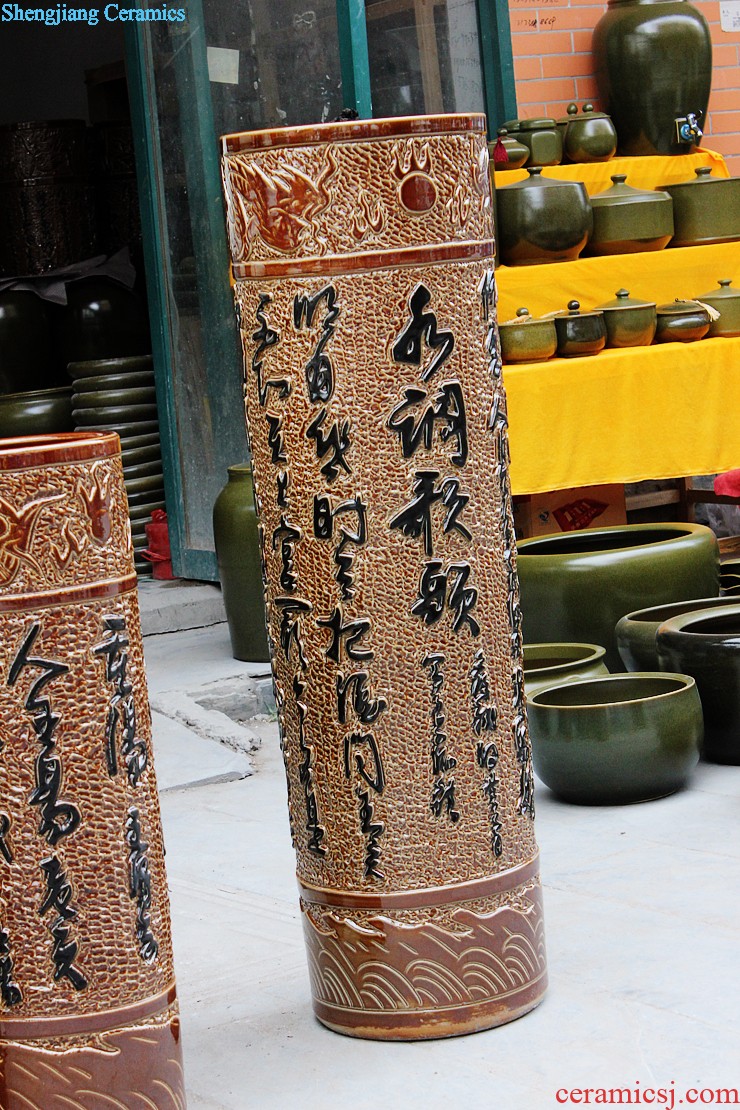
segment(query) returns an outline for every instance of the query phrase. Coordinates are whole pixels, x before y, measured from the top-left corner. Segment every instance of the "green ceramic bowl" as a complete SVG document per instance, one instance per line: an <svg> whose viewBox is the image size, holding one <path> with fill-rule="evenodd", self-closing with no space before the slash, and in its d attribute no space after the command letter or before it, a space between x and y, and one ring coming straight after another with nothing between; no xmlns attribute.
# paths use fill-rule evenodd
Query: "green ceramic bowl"
<svg viewBox="0 0 740 1110"><path fill-rule="evenodd" d="M705 725L704 756L711 761L724 764L740 765L740 604L735 604L705 612L693 612L672 618L659 626L656 636L659 665L662 670L679 669L695 679L703 707Z"/></svg>
<svg viewBox="0 0 740 1110"><path fill-rule="evenodd" d="M131 467L143 465L151 463L159 463L161 467L161 446L157 443L148 446L133 448L129 448L122 445L121 453L124 470Z"/></svg>
<svg viewBox="0 0 740 1110"><path fill-rule="evenodd" d="M152 370L146 371L115 374L104 374L76 379L74 386L75 392L81 394L100 390L137 388L141 387L154 386L154 375Z"/></svg>
<svg viewBox="0 0 740 1110"><path fill-rule="evenodd" d="M70 386L26 392L0 395L0 437L10 437L54 433L75 430L72 415L72 391Z"/></svg>
<svg viewBox="0 0 740 1110"><path fill-rule="evenodd" d="M147 493L151 490L161 490L162 486L162 472L160 469L159 473L146 475L141 474L137 477L125 477L124 481L126 496L127 494L130 500L133 494L143 493Z"/></svg>
<svg viewBox="0 0 740 1110"><path fill-rule="evenodd" d="M101 359L95 360L70 362L67 367L69 375L74 379L103 375L117 375L123 373L139 373L144 371L152 372L153 368L152 355L143 355L123 358Z"/></svg>
<svg viewBox="0 0 740 1110"><path fill-rule="evenodd" d="M129 510L128 514L132 524L139 521L149 521L154 510L167 508L163 497L154 499L134 505L129 504Z"/></svg>
<svg viewBox="0 0 740 1110"><path fill-rule="evenodd" d="M147 479L157 475L161 483L163 471L161 457L152 461L129 466L125 464L123 469L124 479L127 489L135 480L142 479Z"/></svg>
<svg viewBox="0 0 740 1110"><path fill-rule="evenodd" d="M128 422L151 419L157 416L157 404L127 404L123 405L100 406L100 408L88 407L75 407L72 412L77 426L89 426L96 424L116 425L120 422Z"/></svg>
<svg viewBox="0 0 740 1110"><path fill-rule="evenodd" d="M164 498L163 477L159 475L150 478L134 480L130 483L125 483L128 502L130 506L136 506Z"/></svg>
<svg viewBox="0 0 740 1110"><path fill-rule="evenodd" d="M569 642L598 644L606 648L605 666L614 673L624 670L616 645L615 626L624 613L665 603L719 595L719 549L714 533L706 527L687 523L660 523L597 528L550 535L519 541L517 561L525 642Z"/></svg>
<svg viewBox="0 0 740 1110"><path fill-rule="evenodd" d="M703 733L701 704L694 679L679 673L638 672L630 675L611 675L547 688L534 695L527 704L534 768L541 780L563 800L579 804L620 804L644 801L668 795L682 787L698 762Z"/></svg>
<svg viewBox="0 0 740 1110"><path fill-rule="evenodd" d="M90 391L81 393L74 391L75 408L86 408L101 409L107 411L114 407L123 407L147 405L156 405L156 397L154 385L137 388Z"/></svg>
<svg viewBox="0 0 740 1110"><path fill-rule="evenodd" d="M91 431L95 430L109 432L113 431L118 433L122 443L128 443L131 437L152 437L152 442L159 442L159 424L157 419L145 420L139 420L123 421L119 422L115 420L110 423L103 421L93 424L85 425L85 431Z"/></svg>
<svg viewBox="0 0 740 1110"><path fill-rule="evenodd" d="M692 612L730 605L734 603L733 599L724 597L711 597L671 603L639 610L628 614L621 618L616 626L615 632L618 650L627 671L651 671L660 669L656 641L656 634L660 625L676 616Z"/></svg>
<svg viewBox="0 0 740 1110"><path fill-rule="evenodd" d="M604 662L605 648L591 644L536 643L524 645L523 654L525 689L528 697L552 685L609 674Z"/></svg>
<svg viewBox="0 0 740 1110"><path fill-rule="evenodd" d="M138 434L134 433L129 435L119 435L120 437L122 452L155 446L161 449L161 442L159 433L155 431L147 434Z"/></svg>

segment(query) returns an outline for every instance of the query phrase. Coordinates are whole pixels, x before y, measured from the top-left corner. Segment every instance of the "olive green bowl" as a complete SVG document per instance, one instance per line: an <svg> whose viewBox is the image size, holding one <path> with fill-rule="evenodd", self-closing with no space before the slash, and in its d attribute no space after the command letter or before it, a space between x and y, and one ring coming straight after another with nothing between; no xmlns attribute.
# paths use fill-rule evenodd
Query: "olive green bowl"
<svg viewBox="0 0 740 1110"><path fill-rule="evenodd" d="M84 394L100 390L114 389L114 390L145 387L154 387L154 374L151 369L138 372L111 374L104 374L87 377L81 377L75 380L74 389L76 394Z"/></svg>
<svg viewBox="0 0 740 1110"><path fill-rule="evenodd" d="M90 426L100 424L114 425L120 421L124 422L143 421L156 418L157 414L157 404L132 404L130 405L115 405L93 408L80 406L73 409L73 416L78 426Z"/></svg>
<svg viewBox="0 0 740 1110"><path fill-rule="evenodd" d="M0 395L0 437L12 437L70 431L74 430L72 415L72 391L70 387L56 388Z"/></svg>
<svg viewBox="0 0 740 1110"><path fill-rule="evenodd" d="M145 405L156 404L156 395L153 383L141 387L87 391L75 391L73 395L76 408L84 408L107 409L114 406Z"/></svg>
<svg viewBox="0 0 740 1110"><path fill-rule="evenodd" d="M121 448L122 460L124 469L135 466L156 462L161 465L162 454L161 453L161 446L159 442L148 445L137 447L130 447L122 442Z"/></svg>
<svg viewBox="0 0 740 1110"><path fill-rule="evenodd" d="M163 496L134 506L129 505L129 517L132 523L141 521L145 522L149 520L154 510L166 508Z"/></svg>
<svg viewBox="0 0 740 1110"><path fill-rule="evenodd" d="M74 379L85 378L93 376L152 372L153 362L151 355L143 355L118 358L70 362L67 366L68 374Z"/></svg>
<svg viewBox="0 0 740 1110"><path fill-rule="evenodd" d="M519 541L517 561L525 642L567 642L600 644L606 648L605 664L611 672L624 670L616 645L615 626L625 613L660 604L719 595L719 547L714 533L704 526L680 522L585 529L566 533L557 533Z"/></svg>
<svg viewBox="0 0 740 1110"><path fill-rule="evenodd" d="M692 612L671 618L659 626L655 636L660 670L672 671L676 666L695 679L704 712L705 732L703 753L706 759L717 763L740 765L740 603L706 611Z"/></svg>
<svg viewBox="0 0 740 1110"><path fill-rule="evenodd" d="M622 804L649 800L669 795L682 787L699 761L703 732L701 704L694 679L681 673L638 672L628 675L612 675L545 688L528 700L528 715L534 767L539 778L559 797L571 803L591 805Z"/></svg>
<svg viewBox="0 0 740 1110"><path fill-rule="evenodd" d="M128 485L135 479L143 479L158 476L161 482L163 470L161 457L148 462L143 462L136 464L131 464L122 456L124 481Z"/></svg>
<svg viewBox="0 0 740 1110"><path fill-rule="evenodd" d="M631 612L620 619L616 626L615 633L619 654L628 671L660 670L656 641L656 633L661 624L670 619L687 613L735 604L734 598L714 597L703 598L660 605Z"/></svg>
<svg viewBox="0 0 740 1110"><path fill-rule="evenodd" d="M549 643L524 644L523 653L523 662L525 690L528 697L556 683L562 683L609 674L604 662L605 648L592 644Z"/></svg>

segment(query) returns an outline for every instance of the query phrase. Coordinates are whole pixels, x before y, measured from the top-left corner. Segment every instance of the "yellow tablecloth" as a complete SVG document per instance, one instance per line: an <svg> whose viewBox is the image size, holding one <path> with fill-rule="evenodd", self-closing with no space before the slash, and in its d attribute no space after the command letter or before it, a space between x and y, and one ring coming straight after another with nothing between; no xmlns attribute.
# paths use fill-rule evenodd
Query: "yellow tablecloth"
<svg viewBox="0 0 740 1110"><path fill-rule="evenodd" d="M578 486L720 472L740 465L740 338L718 338L689 343L670 343L626 351L609 350L592 357L505 366L504 376L509 408L512 488L516 495Z"/></svg>
<svg viewBox="0 0 740 1110"><path fill-rule="evenodd" d="M740 241L722 244L600 257L581 258L573 262L551 263L533 266L499 267L496 272L498 291L498 319L503 322L514 317L519 307L526 306L534 316L565 309L569 300L577 299L585 310L614 299L617 290L623 287L629 290L632 296L658 303L696 297L718 287L719 278L730 278L740 290Z"/></svg>
<svg viewBox="0 0 740 1110"><path fill-rule="evenodd" d="M700 149L693 154L669 157L614 158L606 162L594 163L569 163L543 169L542 175L559 179L583 181L589 196L603 191L611 186L611 175L627 174L627 185L637 188L652 189L693 179L695 169L710 164L713 176L729 178L730 174L722 155L710 150ZM506 171L497 171L494 176L497 190L527 177L527 169Z"/></svg>

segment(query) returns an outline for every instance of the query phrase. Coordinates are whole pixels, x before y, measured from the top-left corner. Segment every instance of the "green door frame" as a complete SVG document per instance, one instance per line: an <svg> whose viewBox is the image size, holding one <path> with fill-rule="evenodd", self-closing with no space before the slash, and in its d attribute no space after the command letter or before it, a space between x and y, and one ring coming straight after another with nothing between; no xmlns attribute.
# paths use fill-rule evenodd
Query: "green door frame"
<svg viewBox="0 0 740 1110"><path fill-rule="evenodd" d="M188 0L188 18L173 54L173 65L179 87L188 91L180 103L183 129L189 140L182 150L191 209L200 215L191 222L203 340L205 437L212 445L219 476L214 479L219 486L225 484L228 465L245 461L248 453L243 417L234 420L234 412L242 413L241 357L232 296L228 283L229 263L224 221L219 152L213 117L207 62L205 27L201 0ZM173 302L162 157L155 112L156 97L151 41L146 24L126 24L126 56L140 201L157 395L170 539L175 573L183 577L216 581L218 576L215 552L190 545L182 507L185 503L177 407L172 375L178 354L174 329L178 314Z"/></svg>

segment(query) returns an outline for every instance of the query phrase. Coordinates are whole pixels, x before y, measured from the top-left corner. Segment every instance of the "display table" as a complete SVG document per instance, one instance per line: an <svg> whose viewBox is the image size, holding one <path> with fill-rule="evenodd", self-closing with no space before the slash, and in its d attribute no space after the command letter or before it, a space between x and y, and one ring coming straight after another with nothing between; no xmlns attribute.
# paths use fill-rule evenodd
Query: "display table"
<svg viewBox="0 0 740 1110"><path fill-rule="evenodd" d="M667 343L639 349L603 351L596 356L505 366L504 374L510 424L511 480L513 494L535 493L585 485L634 482L648 479L714 473L740 466L740 338L718 338L689 343Z"/></svg>
<svg viewBox="0 0 740 1110"><path fill-rule="evenodd" d="M525 306L536 316L565 309L570 300L577 299L585 310L614 299L617 289L626 288L633 297L660 303L681 299L692 298L718 288L719 279L730 278L740 290L740 241L709 246L672 248L659 251L586 258L571 262L549 263L531 266L499 267L496 271L498 291L498 318L501 323L515 317L518 308Z"/></svg>
<svg viewBox="0 0 740 1110"><path fill-rule="evenodd" d="M605 162L591 163L569 163L543 168L541 176L583 182L589 195L601 192L610 187L612 175L626 174L627 184L635 188L652 189L691 180L695 175L695 169L707 165L712 166L712 176L729 178L730 174L722 155L710 150L700 149L691 155L626 158L614 158ZM527 169L496 171L494 176L496 190L527 178Z"/></svg>
<svg viewBox="0 0 740 1110"><path fill-rule="evenodd" d="M740 337L604 351L596 356L505 366L504 374L509 410L513 494L530 494L581 486L714 473L740 466L740 425L735 416L740 404ZM632 296L658 303L696 297L718 287L719 278L730 278L740 288L740 241L723 244L577 259L573 262L497 268L498 319L510 320L523 305L535 316L564 310L570 300L578 300L585 310L613 299L618 288L627 288ZM729 177L724 159L713 151L703 150L679 157L621 158L602 163L565 165L544 169L543 175L583 181L590 195L608 188L612 174L625 173L629 184L645 189L691 179L697 166L711 165L714 176ZM524 178L527 170L496 172L497 188Z"/></svg>

